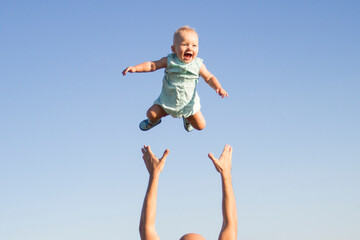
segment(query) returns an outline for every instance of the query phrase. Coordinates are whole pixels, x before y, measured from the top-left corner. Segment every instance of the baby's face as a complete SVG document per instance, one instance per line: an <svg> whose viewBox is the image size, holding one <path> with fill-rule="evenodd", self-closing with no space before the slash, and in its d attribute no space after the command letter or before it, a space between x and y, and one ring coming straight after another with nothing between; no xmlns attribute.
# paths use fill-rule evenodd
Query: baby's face
<svg viewBox="0 0 360 240"><path fill-rule="evenodd" d="M175 53L180 60L185 63L189 63L193 61L197 56L198 52L198 36L196 32L192 31L182 31L174 40L174 45L170 48L172 48L172 52Z"/></svg>

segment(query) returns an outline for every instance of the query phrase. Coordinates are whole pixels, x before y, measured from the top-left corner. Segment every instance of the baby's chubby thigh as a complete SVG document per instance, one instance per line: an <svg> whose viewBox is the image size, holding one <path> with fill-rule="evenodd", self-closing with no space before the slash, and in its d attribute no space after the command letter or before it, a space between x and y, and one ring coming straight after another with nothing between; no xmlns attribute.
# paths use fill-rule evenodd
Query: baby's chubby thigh
<svg viewBox="0 0 360 240"><path fill-rule="evenodd" d="M168 115L165 111L161 106L157 104L153 104L148 110L147 112L147 116L150 121L154 122L162 118L163 117Z"/></svg>
<svg viewBox="0 0 360 240"><path fill-rule="evenodd" d="M204 129L206 125L206 122L204 117L200 110L193 115L188 117L187 119L190 123L195 129L200 130Z"/></svg>

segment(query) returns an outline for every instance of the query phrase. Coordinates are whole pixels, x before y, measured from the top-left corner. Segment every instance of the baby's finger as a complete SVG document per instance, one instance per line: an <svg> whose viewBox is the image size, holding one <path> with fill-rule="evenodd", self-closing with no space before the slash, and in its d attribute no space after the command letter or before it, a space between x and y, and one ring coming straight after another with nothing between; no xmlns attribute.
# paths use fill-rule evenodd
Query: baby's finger
<svg viewBox="0 0 360 240"><path fill-rule="evenodd" d="M126 75L127 72L134 72L132 68L133 67L128 67L123 71L123 75Z"/></svg>

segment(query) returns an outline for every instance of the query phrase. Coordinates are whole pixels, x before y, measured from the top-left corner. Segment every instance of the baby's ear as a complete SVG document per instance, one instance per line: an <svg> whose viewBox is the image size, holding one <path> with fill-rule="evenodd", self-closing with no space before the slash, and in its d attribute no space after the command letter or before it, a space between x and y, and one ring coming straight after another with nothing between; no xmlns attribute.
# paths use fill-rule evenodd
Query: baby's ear
<svg viewBox="0 0 360 240"><path fill-rule="evenodd" d="M175 53L175 48L173 44L171 47L172 52Z"/></svg>

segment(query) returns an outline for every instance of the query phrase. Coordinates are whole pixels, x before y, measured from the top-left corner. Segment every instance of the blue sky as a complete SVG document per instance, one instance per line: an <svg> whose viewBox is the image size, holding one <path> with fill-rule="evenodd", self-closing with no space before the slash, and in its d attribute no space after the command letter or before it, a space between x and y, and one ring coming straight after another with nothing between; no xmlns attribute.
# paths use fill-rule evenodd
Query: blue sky
<svg viewBox="0 0 360 240"><path fill-rule="evenodd" d="M148 1L129 2L117 1L0 1L0 238L6 240L109 239L139 239L138 230L139 217L148 177L141 156L140 146L148 144L158 156L168 147L171 151L159 184L157 227L161 239L178 239L183 233L196 232L215 240L221 228L221 198L220 179L207 155L210 151L218 157L225 143L233 146L233 183L237 201L239 224L239 239L258 240L300 239L359 240L360 208L359 176L360 164L360 22L358 1L306 1ZM173 32L182 25L190 25L199 32L199 56L228 92L229 99L221 99L200 79L198 90L207 126L202 132L185 132L181 120L166 117L160 125L148 132L141 132L137 125L160 92L163 72L121 75L123 68L145 61L160 59L170 52Z"/></svg>

